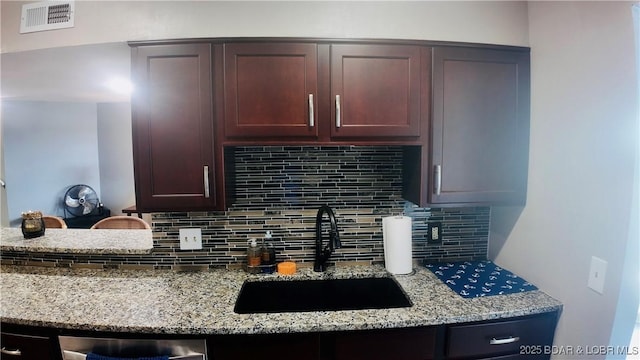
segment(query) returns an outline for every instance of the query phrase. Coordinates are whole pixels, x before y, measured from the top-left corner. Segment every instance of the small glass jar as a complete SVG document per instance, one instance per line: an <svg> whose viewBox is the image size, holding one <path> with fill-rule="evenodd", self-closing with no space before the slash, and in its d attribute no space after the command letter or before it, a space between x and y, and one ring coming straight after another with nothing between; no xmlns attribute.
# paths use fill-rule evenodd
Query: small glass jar
<svg viewBox="0 0 640 360"><path fill-rule="evenodd" d="M29 211L22 213L22 232L25 239L35 238L36 237L43 236L45 232L45 224L40 211Z"/></svg>

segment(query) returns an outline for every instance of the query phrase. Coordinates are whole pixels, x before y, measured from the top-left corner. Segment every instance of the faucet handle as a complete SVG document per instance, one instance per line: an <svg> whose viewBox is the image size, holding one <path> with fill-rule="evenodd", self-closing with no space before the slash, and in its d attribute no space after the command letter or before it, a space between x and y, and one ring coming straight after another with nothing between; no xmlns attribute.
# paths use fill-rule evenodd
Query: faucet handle
<svg viewBox="0 0 640 360"><path fill-rule="evenodd" d="M334 230L330 230L330 245L332 249L335 248L341 248L341 242L340 237L338 231Z"/></svg>

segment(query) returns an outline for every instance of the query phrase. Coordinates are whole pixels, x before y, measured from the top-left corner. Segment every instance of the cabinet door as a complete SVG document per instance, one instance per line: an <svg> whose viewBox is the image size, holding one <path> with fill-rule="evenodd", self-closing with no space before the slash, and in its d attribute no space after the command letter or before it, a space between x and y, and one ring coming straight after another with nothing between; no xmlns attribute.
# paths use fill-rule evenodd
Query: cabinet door
<svg viewBox="0 0 640 360"><path fill-rule="evenodd" d="M225 134L226 138L259 137L281 138L286 137L317 137L318 133L317 105L318 101L317 78L317 45L301 43L225 43L225 63L224 67L225 87Z"/></svg>
<svg viewBox="0 0 640 360"><path fill-rule="evenodd" d="M415 137L420 136L421 114L421 85L428 70L427 64L421 63L421 53L429 49L416 46L390 45L339 44L331 46L331 138L366 137L364 138ZM426 69L421 69L424 64Z"/></svg>
<svg viewBox="0 0 640 360"><path fill-rule="evenodd" d="M155 45L135 47L132 51L132 61L136 90L133 100L133 121L134 163L137 209L142 211L163 210L187 210L212 209L216 207L215 175L213 137L211 59L211 48L209 44L178 44L174 45Z"/></svg>
<svg viewBox="0 0 640 360"><path fill-rule="evenodd" d="M381 330L359 331L337 333L324 336L333 337L334 343L334 356L327 356L335 360L386 360L390 359L399 360L424 360L433 359L435 355L436 339L436 332L435 328L430 327L428 328L414 328Z"/></svg>
<svg viewBox="0 0 640 360"><path fill-rule="evenodd" d="M428 179L431 203L469 203L524 204L526 197L529 133L529 53L524 51L505 51L468 48L443 47L433 49L433 105L431 160Z"/></svg>
<svg viewBox="0 0 640 360"><path fill-rule="evenodd" d="M220 335L211 337L208 344L210 358L214 360L243 360L266 359L285 359L308 360L319 360L319 343L317 334L309 333L311 334L272 334L250 335Z"/></svg>
<svg viewBox="0 0 640 360"><path fill-rule="evenodd" d="M56 347L54 341L47 337L34 336L1 332L1 348L0 358L8 360L14 359L18 360L56 360L58 359Z"/></svg>

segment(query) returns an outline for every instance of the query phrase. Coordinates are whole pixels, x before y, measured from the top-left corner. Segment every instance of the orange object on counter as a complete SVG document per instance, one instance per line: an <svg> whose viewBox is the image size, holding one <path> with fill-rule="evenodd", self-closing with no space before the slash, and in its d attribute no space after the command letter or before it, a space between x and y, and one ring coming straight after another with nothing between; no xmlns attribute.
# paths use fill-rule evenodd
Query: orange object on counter
<svg viewBox="0 0 640 360"><path fill-rule="evenodd" d="M277 272L284 275L291 275L295 273L296 271L296 264L293 262L282 262L277 265Z"/></svg>

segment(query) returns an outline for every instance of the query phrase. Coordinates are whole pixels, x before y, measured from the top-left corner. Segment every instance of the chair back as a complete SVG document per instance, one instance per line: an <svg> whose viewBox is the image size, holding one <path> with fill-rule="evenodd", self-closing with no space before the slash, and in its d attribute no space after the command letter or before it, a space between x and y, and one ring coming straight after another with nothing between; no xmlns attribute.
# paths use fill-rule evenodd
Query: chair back
<svg viewBox="0 0 640 360"><path fill-rule="evenodd" d="M62 228L66 230L67 226L65 222L61 217L49 215L43 215L42 218L45 224L45 228Z"/></svg>
<svg viewBox="0 0 640 360"><path fill-rule="evenodd" d="M151 229L148 223L141 219L136 217L128 216L112 216L103 219L94 224L90 229Z"/></svg>

